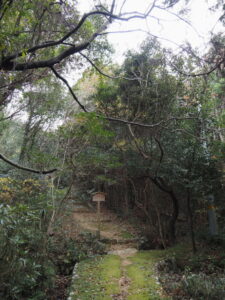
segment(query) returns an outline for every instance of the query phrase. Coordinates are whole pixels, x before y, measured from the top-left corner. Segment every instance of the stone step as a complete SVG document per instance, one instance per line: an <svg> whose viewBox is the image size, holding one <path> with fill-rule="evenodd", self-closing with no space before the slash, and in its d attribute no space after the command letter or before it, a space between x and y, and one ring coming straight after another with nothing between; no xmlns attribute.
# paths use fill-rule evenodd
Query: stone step
<svg viewBox="0 0 225 300"><path fill-rule="evenodd" d="M103 239L105 238L101 239L101 242L103 242L107 244L113 244L111 245L120 244L124 244L137 243L139 239L138 238L126 239Z"/></svg>

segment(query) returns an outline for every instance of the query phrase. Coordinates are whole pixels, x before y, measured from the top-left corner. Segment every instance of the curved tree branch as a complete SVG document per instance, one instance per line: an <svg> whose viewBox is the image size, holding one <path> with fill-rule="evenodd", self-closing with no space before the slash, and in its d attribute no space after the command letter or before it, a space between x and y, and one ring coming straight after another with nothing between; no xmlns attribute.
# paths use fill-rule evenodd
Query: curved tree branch
<svg viewBox="0 0 225 300"><path fill-rule="evenodd" d="M55 76L65 83L69 90L73 98L80 107L84 112L88 112L84 106L82 105L77 97L70 86L67 80L63 77L55 70L53 66L50 67L52 71L55 75Z"/></svg>
<svg viewBox="0 0 225 300"><path fill-rule="evenodd" d="M160 150L160 157L157 168L156 167L155 176L157 177L159 171L164 155L164 151L160 141L155 136L154 139L158 145L158 146Z"/></svg>
<svg viewBox="0 0 225 300"><path fill-rule="evenodd" d="M160 165L163 159L164 155L164 151L160 142L155 136L154 138L159 147L161 155L160 156L159 165Z"/></svg>
<svg viewBox="0 0 225 300"><path fill-rule="evenodd" d="M127 125L129 124L132 125L147 128L153 128L159 126L163 126L163 124L166 124L171 121L177 120L181 120L196 119L196 117L188 117L182 118L176 117L172 117L166 120L162 120L157 123L151 124L146 124L133 121L126 120L108 116L100 116L107 120L111 122L116 122L121 123ZM58 78L65 83L69 90L73 98L79 106L84 112L88 113L87 109L83 106L75 94L73 90L66 79L59 74L54 68L55 67L50 67L50 68L53 72L57 78Z"/></svg>
<svg viewBox="0 0 225 300"><path fill-rule="evenodd" d="M99 67L95 65L93 61L90 59L84 54L80 52L80 55L86 59L97 71L100 74L108 78L113 79L123 79L132 81L137 80L141 79L137 77L130 78L121 76L112 76L103 72Z"/></svg>
<svg viewBox="0 0 225 300"><path fill-rule="evenodd" d="M179 73L184 76L189 77L194 77L207 76L214 72L217 69L225 62L225 58L224 58L221 60L210 69L204 72L196 73L186 73L178 69L175 65L171 64L172 67Z"/></svg>
<svg viewBox="0 0 225 300"><path fill-rule="evenodd" d="M66 58L87 48L90 44L108 25L113 20L128 21L134 19L146 19L154 7L153 5L150 10L145 14L137 12L132 12L120 15L116 15L110 12L104 10L100 11L98 10L94 11L84 14L76 26L72 30L67 33L59 40L46 42L35 46L28 49L26 49L26 54L31 54L41 49L43 49L57 46L62 44L69 38L73 35L76 34L88 18L99 15L105 17L107 21L97 30L92 35L89 39L75 46L75 44L68 49L62 51L59 55L49 59L45 60L39 60L31 62L25 62L19 63L15 60L24 55L24 50L10 55L3 58L0 65L0 69L10 71L21 71L29 69L35 69L40 68L51 67L60 62ZM112 7L113 10L113 4Z"/></svg>
<svg viewBox="0 0 225 300"><path fill-rule="evenodd" d="M4 155L0 153L0 159L1 159L8 164L9 164L18 169L19 169L30 172L38 174L49 174L54 172L58 170L57 168L46 171L43 170L43 171L33 169L29 168L19 165L18 164L13 162L5 157Z"/></svg>
<svg viewBox="0 0 225 300"><path fill-rule="evenodd" d="M136 147L140 153L143 157L145 159L150 159L150 157L144 153L144 152L139 145L137 139L134 134L134 132L133 132L130 124L128 124L128 128L130 133L132 137Z"/></svg>

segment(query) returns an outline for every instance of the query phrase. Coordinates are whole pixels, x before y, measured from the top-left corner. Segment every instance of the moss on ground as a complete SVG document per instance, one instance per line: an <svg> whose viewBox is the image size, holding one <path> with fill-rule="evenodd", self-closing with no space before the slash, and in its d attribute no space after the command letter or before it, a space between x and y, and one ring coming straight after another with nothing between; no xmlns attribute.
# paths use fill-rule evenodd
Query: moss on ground
<svg viewBox="0 0 225 300"><path fill-rule="evenodd" d="M131 233L126 231L122 231L124 232L121 232L120 236L122 236L120 237L126 239L130 239L134 238L134 235Z"/></svg>
<svg viewBox="0 0 225 300"><path fill-rule="evenodd" d="M121 276L121 272L120 267L121 263L120 261L120 257L112 255L108 255L85 260L79 263L76 272L77 276L73 281L71 288L71 300L108 300L112 299L111 295L119 293L118 281Z"/></svg>
<svg viewBox="0 0 225 300"><path fill-rule="evenodd" d="M164 295L160 284L157 279L155 268L156 262L168 257L176 257L182 259L187 255L190 254L190 247L186 244L182 244L166 250L160 250L140 251L132 256L127 258L132 264L122 265L123 258L116 255L106 255L97 257L80 262L76 271L77 277L73 281L71 288L72 291L70 300L112 300L114 295L119 295L121 292L119 285L119 281L122 276L125 276L129 278L129 283L126 290L127 294L126 300L149 300L172 299Z"/></svg>
<svg viewBox="0 0 225 300"><path fill-rule="evenodd" d="M166 299L170 299L162 295L161 287L157 280L154 268L156 262L160 260L163 256L164 252L160 251L153 250L155 251L141 251L137 253L132 257L130 259L133 263L127 267L127 275L131 281L128 291L128 295L127 300L151 300Z"/></svg>

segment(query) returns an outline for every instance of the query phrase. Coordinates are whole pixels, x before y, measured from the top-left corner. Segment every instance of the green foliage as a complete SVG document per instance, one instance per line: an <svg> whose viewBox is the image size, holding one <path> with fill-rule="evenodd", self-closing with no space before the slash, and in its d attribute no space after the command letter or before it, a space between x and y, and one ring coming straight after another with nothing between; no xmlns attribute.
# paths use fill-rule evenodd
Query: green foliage
<svg viewBox="0 0 225 300"><path fill-rule="evenodd" d="M198 233L198 237L200 241L202 241L210 247L217 246L215 247L220 247L224 249L225 247L225 233L223 228L224 222L223 218L220 222L221 228L220 233L214 236L213 236L209 234L208 230L206 231L199 231Z"/></svg>
<svg viewBox="0 0 225 300"><path fill-rule="evenodd" d="M86 134L86 136L90 139L94 139L92 140L98 139L101 143L107 142L110 138L114 137L114 133L108 128L107 127L107 123L104 118L104 116L99 115L95 112L86 113L82 112L75 116L76 120L80 125L81 126L80 130L80 134Z"/></svg>
<svg viewBox="0 0 225 300"><path fill-rule="evenodd" d="M0 178L0 199L3 203L8 204L27 204L31 207L33 206L37 209L38 205L41 210L42 202L43 198L46 197L46 188L47 188L44 183L35 179L30 178L23 180L15 179L8 177L4 177L6 178ZM47 207L47 205L44 206Z"/></svg>
<svg viewBox="0 0 225 300"><path fill-rule="evenodd" d="M52 237L48 240L48 254L54 264L57 274L66 276L71 275L75 264L79 259L79 253L77 249L77 245L75 241L71 239L66 236L62 237L62 236L57 235Z"/></svg>
<svg viewBox="0 0 225 300"><path fill-rule="evenodd" d="M76 246L77 252L76 257L78 261L80 261L88 257L92 257L96 255L100 255L104 254L106 250L105 245L105 244L98 240L100 239L94 234L87 232L88 233L84 233L80 234L76 242Z"/></svg>
<svg viewBox="0 0 225 300"><path fill-rule="evenodd" d="M159 273L159 279L167 293L172 296L173 299L192 299L196 300L201 299L220 299L224 297L224 255L220 250L217 245L201 244L199 250L196 254L192 254L190 250L190 245L186 243L181 244L164 251L164 259L157 264L157 268Z"/></svg>
<svg viewBox="0 0 225 300"><path fill-rule="evenodd" d="M93 112L89 113L79 113L74 116L75 120L68 123L61 127L59 133L62 139L69 142L70 148L70 152L69 156L72 157L72 164L78 180L80 181L79 186L85 185L87 189L92 189L94 185L98 186L99 184L106 183L112 184L115 180L108 172L121 166L121 164L117 155L112 146L115 137L115 133L110 127L109 123L99 114ZM91 178L92 187L89 182L86 178ZM71 163L71 160L67 161ZM71 169L71 164L69 166ZM80 179L78 176L79 173Z"/></svg>
<svg viewBox="0 0 225 300"><path fill-rule="evenodd" d="M0 254L1 260L0 264L1 284L0 293L4 299L18 299L27 298L37 300L45 299L47 289L53 285L54 267L53 265L46 255L46 235L40 229L41 219L39 210L31 209L27 204L17 204L12 206L3 204L0 207L1 232L0 230Z"/></svg>
<svg viewBox="0 0 225 300"><path fill-rule="evenodd" d="M20 150L22 137L23 135L23 131L22 124L15 121L9 120L11 121L4 121L0 122L1 129L0 132L0 143L1 141L0 151L6 155L4 156L10 157L12 160L17 159L18 154ZM7 173L11 169L9 165L2 161L0 163L1 169L1 173Z"/></svg>
<svg viewBox="0 0 225 300"><path fill-rule="evenodd" d="M44 39L47 33L49 41L60 37L59 31L66 28L65 18L69 24L69 19L63 12L59 3L52 4L51 0L47 0L43 3L42 1L32 1L24 0L22 1L4 1L3 17L1 21L0 40L2 55L5 56L10 53L14 53L16 49L23 52L21 59L23 62L27 57L27 49L32 46L34 46L36 42ZM47 54L52 55L56 54L53 49L40 52L40 57L44 58ZM73 17L77 17L77 12L74 6ZM66 1L65 8L69 6L68 1Z"/></svg>
<svg viewBox="0 0 225 300"><path fill-rule="evenodd" d="M207 276L204 274L187 274L182 280L182 285L184 289L192 299L201 300L206 299L215 300L219 300L225 297L225 291L224 289L225 279L223 278L214 277L214 278Z"/></svg>
<svg viewBox="0 0 225 300"><path fill-rule="evenodd" d="M96 255L100 255L105 253L105 245L101 242L99 240L95 235L87 232L80 234L78 238L74 239L69 238L66 236L57 235L50 238L48 242L48 252L49 256L56 266L56 270L57 274L62 275L71 275L74 268L75 264L83 260L91 257L95 257Z"/></svg>

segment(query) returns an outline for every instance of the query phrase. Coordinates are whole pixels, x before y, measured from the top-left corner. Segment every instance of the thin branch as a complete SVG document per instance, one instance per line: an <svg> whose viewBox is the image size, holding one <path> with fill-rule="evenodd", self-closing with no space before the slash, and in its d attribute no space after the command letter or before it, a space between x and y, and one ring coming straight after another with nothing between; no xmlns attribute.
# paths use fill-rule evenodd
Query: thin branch
<svg viewBox="0 0 225 300"><path fill-rule="evenodd" d="M166 120L162 120L157 123L151 124L145 124L137 122L127 120L123 119L116 118L108 116L103 116L104 119L112 122L116 122L124 124L128 124L141 127L149 128L153 128L159 126L163 126L161 125L166 124L171 121L185 120L192 119L196 119L196 117L186 117L182 118L176 117L172 117ZM51 69L57 78L58 78L65 83L69 90L72 96L81 109L85 112L88 113L87 109L84 107L78 99L73 90L70 86L67 80L60 75L52 66Z"/></svg>
<svg viewBox="0 0 225 300"><path fill-rule="evenodd" d="M139 145L136 137L133 132L130 124L129 123L128 128L130 133L132 137L136 147L139 152L144 159L150 159L151 157L144 152ZM157 177L158 171L160 167L164 154L164 151L160 142L155 136L154 139L158 145L160 149L161 154L160 157L158 165L155 172L155 180ZM157 159L151 158L155 160Z"/></svg>
<svg viewBox="0 0 225 300"><path fill-rule="evenodd" d="M54 68L55 67L50 67L52 71L55 75L58 78L65 83L68 88L70 92L73 97L73 98L79 106L84 112L88 112L84 106L82 105L77 97L70 86L67 80L58 73Z"/></svg>
<svg viewBox="0 0 225 300"><path fill-rule="evenodd" d="M0 16L0 22L2 20L7 10L8 9L9 9L13 2L13 0L8 0L10 1L6 1L3 5L3 8L1 5L0 9L2 10L2 14Z"/></svg>
<svg viewBox="0 0 225 300"><path fill-rule="evenodd" d="M139 32L148 33L144 30L140 29L133 29L129 30L125 30L111 31L106 31L99 34L99 36L101 36L111 34L131 33L135 32Z"/></svg>
<svg viewBox="0 0 225 300"><path fill-rule="evenodd" d="M121 14L124 6L126 4L127 0L123 0L123 2L120 8L120 13L118 14Z"/></svg>
<svg viewBox="0 0 225 300"><path fill-rule="evenodd" d="M160 166L162 162L164 155L164 151L160 141L155 137L154 138L154 139L158 145L160 150L160 154L161 152L159 162L155 172L155 177L159 176L158 175L158 172L160 168Z"/></svg>
<svg viewBox="0 0 225 300"><path fill-rule="evenodd" d="M148 17L149 15L152 11L154 8L155 7L157 6L155 5L157 1L158 0L154 0L152 4L152 6L151 4L149 8L145 13Z"/></svg>
<svg viewBox="0 0 225 300"><path fill-rule="evenodd" d="M21 78L18 80L13 81L10 83L0 86L0 89L9 88L7 89L12 89L12 86L17 86L15 85L20 84L22 83L28 79L32 76L32 72L29 73L25 76L22 78Z"/></svg>
<svg viewBox="0 0 225 300"><path fill-rule="evenodd" d="M110 13L113 14L115 6L115 4L116 0L112 0L112 3ZM110 16L109 22L112 23L112 19Z"/></svg>
<svg viewBox="0 0 225 300"><path fill-rule="evenodd" d="M155 136L154 138L159 147L161 153L160 158L159 165L160 165L163 159L164 155L164 151L160 142Z"/></svg>
<svg viewBox="0 0 225 300"><path fill-rule="evenodd" d="M192 22L190 22L179 15L171 11L167 10L166 12L169 14L173 15L174 16L182 21L192 28L198 36L202 38L202 37L197 30L191 23ZM165 9L166 8L155 5L155 8L157 8L161 10L165 11Z"/></svg>
<svg viewBox="0 0 225 300"><path fill-rule="evenodd" d="M5 157L4 155L0 153L0 159L18 169L19 169L30 172L38 174L49 174L54 172L57 171L57 168L46 171L41 171L25 167L17 164L18 163L13 162Z"/></svg>
<svg viewBox="0 0 225 300"><path fill-rule="evenodd" d="M117 77L111 76L105 73L98 68L86 55L80 52L80 55L86 59L100 74L108 78L113 79L117 79L121 77Z"/></svg>
<svg viewBox="0 0 225 300"><path fill-rule="evenodd" d="M137 77L130 78L121 76L112 76L103 72L104 71L101 71L99 67L95 65L93 61L89 59L86 55L80 52L80 55L84 57L99 73L104 76L111 79L122 79L129 80L131 81L141 79Z"/></svg>
<svg viewBox="0 0 225 300"><path fill-rule="evenodd" d="M0 122L5 121L11 119L16 115L21 112L21 110L25 108L27 106L23 106L25 107L22 107L16 111L14 112L10 115L1 119L0 118Z"/></svg>
<svg viewBox="0 0 225 300"><path fill-rule="evenodd" d="M180 132L192 137L201 142L206 140L204 139L206 138L201 138L191 133L184 129L180 128L174 130L172 130L171 133L178 132Z"/></svg>
<svg viewBox="0 0 225 300"><path fill-rule="evenodd" d="M111 34L122 34L138 32L143 33L149 36L156 38L156 39L165 41L170 43L176 46L177 46L177 48L182 50L189 54L191 52L192 55L199 61L206 63L208 63L208 61L207 60L202 58L198 56L189 48L179 44L167 38L156 35L151 33L149 28L148 32L147 30L139 29L132 29L130 30L126 30L110 31L106 31L99 34L99 36L101 36ZM148 23L147 26L148 28Z"/></svg>
<svg viewBox="0 0 225 300"><path fill-rule="evenodd" d="M132 137L136 147L140 153L143 157L145 159L149 159L150 157L144 153L140 146L139 145L137 139L134 134L134 132L133 132L130 124L128 124L128 128L130 133Z"/></svg>
<svg viewBox="0 0 225 300"><path fill-rule="evenodd" d="M147 128L152 128L156 127L161 126L164 124L166 124L171 121L185 120L196 119L198 118L194 117L186 117L184 118L172 117L166 120L162 120L157 123L151 124L146 124L132 121L121 119L110 117L106 116L105 119L109 121L117 122L125 124L128 124L140 127Z"/></svg>
<svg viewBox="0 0 225 300"><path fill-rule="evenodd" d="M213 72L218 68L219 68L222 63L224 63L224 57L222 60L209 70L204 72L198 73L187 73L180 70L173 64L170 65L179 73L184 76L189 77L194 77L205 76L209 75Z"/></svg>
<svg viewBox="0 0 225 300"><path fill-rule="evenodd" d="M109 22L108 18L106 23L98 30L86 41L76 46L73 46L61 52L58 56L42 61L38 61L21 63L17 63L13 60L19 57L23 56L24 52L22 51L15 53L4 58L0 67L1 69L6 70L21 71L27 69L34 69L39 68L50 67L60 62L67 57L79 52L87 48L90 44L99 34L101 32L104 30ZM87 19L92 16L99 15L110 18L115 20L128 21L134 19L144 19L149 15L145 14L142 14L138 12L134 13L130 13L119 15L114 15L109 12L105 11L94 11L83 15L81 19L75 27L60 39L56 41L52 41L38 45L32 47L26 51L27 54L36 52L38 50L55 46L57 46L65 42L68 38L77 33ZM130 16L124 16L128 14Z"/></svg>

